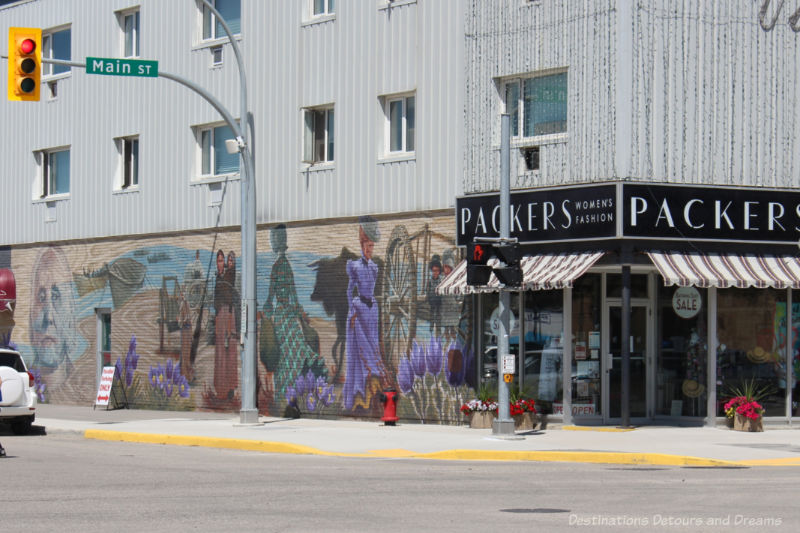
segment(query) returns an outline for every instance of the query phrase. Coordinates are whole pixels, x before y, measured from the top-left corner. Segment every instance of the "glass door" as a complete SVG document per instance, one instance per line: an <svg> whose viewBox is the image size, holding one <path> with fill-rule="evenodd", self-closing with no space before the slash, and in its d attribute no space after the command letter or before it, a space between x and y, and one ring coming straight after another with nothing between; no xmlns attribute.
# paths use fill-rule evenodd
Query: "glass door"
<svg viewBox="0 0 800 533"><path fill-rule="evenodd" d="M643 418L647 416L649 343L649 329L648 324L649 308L646 302L631 302L630 336L628 340L630 351L630 418ZM622 347L621 330L622 309L620 301L609 301L606 310L606 353L603 359L605 363L606 384L603 404L609 408L603 410L604 421L619 420L621 416L622 384L622 362L621 351Z"/></svg>

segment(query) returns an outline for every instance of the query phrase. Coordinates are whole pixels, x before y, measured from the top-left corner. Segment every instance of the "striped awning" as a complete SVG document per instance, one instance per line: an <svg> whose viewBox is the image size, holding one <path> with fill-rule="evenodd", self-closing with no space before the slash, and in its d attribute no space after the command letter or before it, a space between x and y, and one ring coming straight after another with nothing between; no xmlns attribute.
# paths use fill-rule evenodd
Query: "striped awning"
<svg viewBox="0 0 800 533"><path fill-rule="evenodd" d="M777 289L800 288L800 261L794 256L759 255L749 254L688 253L673 252L647 252L664 279L665 287L670 285L723 288L727 287L744 288L750 287L763 288L771 287Z"/></svg>
<svg viewBox="0 0 800 533"><path fill-rule="evenodd" d="M521 263L523 274L523 290L557 289L572 286L573 281L584 274L605 252L595 252L550 254L529 255L522 258ZM459 295L486 292L496 292L501 288L501 284L492 273L488 285L475 287L467 284L466 275L466 261L462 261L437 287L436 292L441 295ZM497 261L493 259L489 264L497 267Z"/></svg>

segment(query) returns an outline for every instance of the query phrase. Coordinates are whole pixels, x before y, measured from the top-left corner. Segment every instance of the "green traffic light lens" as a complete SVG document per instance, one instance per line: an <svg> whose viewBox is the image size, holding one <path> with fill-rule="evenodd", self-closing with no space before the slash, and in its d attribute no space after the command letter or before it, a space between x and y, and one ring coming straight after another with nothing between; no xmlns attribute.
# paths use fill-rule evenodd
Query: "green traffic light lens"
<svg viewBox="0 0 800 533"><path fill-rule="evenodd" d="M20 89L25 93L30 93L34 91L36 87L36 82L31 78L24 78L20 83Z"/></svg>
<svg viewBox="0 0 800 533"><path fill-rule="evenodd" d="M27 58L20 62L20 69L23 73L28 74L32 73L36 67L36 63L32 58Z"/></svg>

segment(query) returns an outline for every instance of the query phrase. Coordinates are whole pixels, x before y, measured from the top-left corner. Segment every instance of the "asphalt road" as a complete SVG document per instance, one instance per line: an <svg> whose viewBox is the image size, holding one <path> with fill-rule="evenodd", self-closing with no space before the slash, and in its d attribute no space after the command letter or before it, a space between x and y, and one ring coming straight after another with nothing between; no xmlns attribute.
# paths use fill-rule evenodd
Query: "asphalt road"
<svg viewBox="0 0 800 533"><path fill-rule="evenodd" d="M22 436L1 435L9 456L0 461L4 511L0 530L5 532L168 531L468 531L800 531L800 506L796 505L800 481L800 469L794 467L722 468L652 467L558 463L525 463L374 459L286 455L218 449L87 440L74 433Z"/></svg>

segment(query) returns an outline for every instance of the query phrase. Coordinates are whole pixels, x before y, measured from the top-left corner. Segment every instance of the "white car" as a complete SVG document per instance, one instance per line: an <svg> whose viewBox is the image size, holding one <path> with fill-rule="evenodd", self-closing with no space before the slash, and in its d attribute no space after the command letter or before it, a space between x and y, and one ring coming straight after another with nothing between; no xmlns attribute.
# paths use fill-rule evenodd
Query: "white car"
<svg viewBox="0 0 800 533"><path fill-rule="evenodd" d="M28 433L34 420L37 403L37 396L34 389L34 375L28 371L23 359L18 352L8 349L0 349L0 422L10 423L13 433L19 435Z"/></svg>

